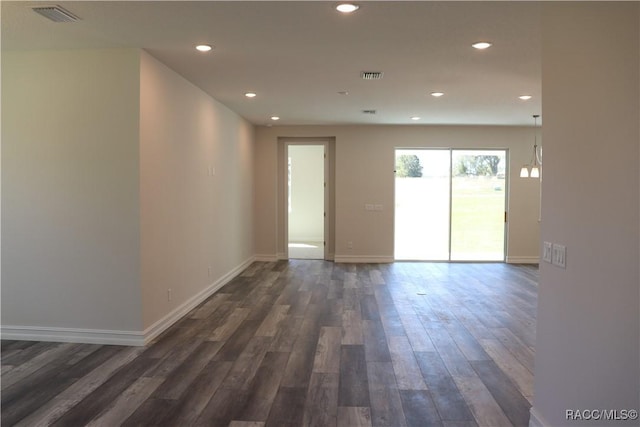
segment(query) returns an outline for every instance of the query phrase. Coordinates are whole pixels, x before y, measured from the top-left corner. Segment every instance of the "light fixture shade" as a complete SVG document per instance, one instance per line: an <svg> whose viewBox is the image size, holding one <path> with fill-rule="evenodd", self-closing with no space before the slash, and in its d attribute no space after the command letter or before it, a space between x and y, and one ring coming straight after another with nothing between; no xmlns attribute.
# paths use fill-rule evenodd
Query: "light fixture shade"
<svg viewBox="0 0 640 427"><path fill-rule="evenodd" d="M520 175L521 178L527 178L529 177L529 173L527 165L526 165L521 168Z"/></svg>
<svg viewBox="0 0 640 427"><path fill-rule="evenodd" d="M532 178L538 178L540 177L539 168L538 166L532 166L530 176Z"/></svg>

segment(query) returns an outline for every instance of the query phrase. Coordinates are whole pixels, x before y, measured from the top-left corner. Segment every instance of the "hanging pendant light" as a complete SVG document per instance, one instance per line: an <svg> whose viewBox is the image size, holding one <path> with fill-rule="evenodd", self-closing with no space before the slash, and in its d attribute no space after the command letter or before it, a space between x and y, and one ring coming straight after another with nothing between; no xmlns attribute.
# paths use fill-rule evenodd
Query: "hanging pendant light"
<svg viewBox="0 0 640 427"><path fill-rule="evenodd" d="M538 166L532 166L530 174L531 179L532 178L539 178L540 175L539 168Z"/></svg>
<svg viewBox="0 0 640 427"><path fill-rule="evenodd" d="M541 155L541 151L538 150L537 139L537 120L540 115L533 115L534 121L534 142L532 158L531 162L522 166L520 173L520 177L525 178L531 177L532 178L540 178L542 162Z"/></svg>

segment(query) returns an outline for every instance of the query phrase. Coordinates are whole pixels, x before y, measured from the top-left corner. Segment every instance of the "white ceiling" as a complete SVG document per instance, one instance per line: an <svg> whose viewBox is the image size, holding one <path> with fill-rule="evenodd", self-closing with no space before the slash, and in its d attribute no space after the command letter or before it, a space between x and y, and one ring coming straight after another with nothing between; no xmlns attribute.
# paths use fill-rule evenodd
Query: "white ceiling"
<svg viewBox="0 0 640 427"><path fill-rule="evenodd" d="M53 2L3 2L1 6L2 49L45 49L135 47L144 49L228 107L255 124L268 124L272 115L280 115L282 125L315 124L435 124L529 125L541 108L540 14L538 2L420 2L376 1L360 2L361 8L355 14L343 15L334 10L335 2L314 1L200 2L130 1L121 2L69 1L56 2L82 19L74 23L54 23L33 12L29 6ZM361 71L384 71L384 79L364 81L360 78ZM473 49L470 44L480 40L492 41L494 46L484 52ZM208 42L216 47L206 55L196 51L194 45ZM445 96L436 99L428 94L433 91L445 91ZM363 109L376 109L377 115L363 115ZM243 95L250 90L259 95L251 100ZM528 93L534 97L526 102L517 98ZM421 116L421 121L411 121L410 116Z"/></svg>

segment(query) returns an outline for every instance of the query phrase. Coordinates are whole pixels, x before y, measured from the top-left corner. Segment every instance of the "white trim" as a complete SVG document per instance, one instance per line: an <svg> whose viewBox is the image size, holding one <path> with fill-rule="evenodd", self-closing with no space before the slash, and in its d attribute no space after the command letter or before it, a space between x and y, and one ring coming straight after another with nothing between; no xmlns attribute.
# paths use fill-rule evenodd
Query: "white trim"
<svg viewBox="0 0 640 427"><path fill-rule="evenodd" d="M260 262L275 262L281 260L288 260L289 258L283 253L279 253L275 255L263 254L256 254L253 260ZM334 261L335 257L334 253L328 253L325 260L330 261Z"/></svg>
<svg viewBox="0 0 640 427"><path fill-rule="evenodd" d="M261 254L257 254L254 256L254 260L260 262L275 262L279 259L277 255Z"/></svg>
<svg viewBox="0 0 640 427"><path fill-rule="evenodd" d="M206 288L143 331L126 331L91 329L66 328L33 326L5 325L1 328L2 339L33 341L66 342L95 344L112 345L141 346L146 345L190 311L242 272L255 261L255 257L252 256L217 280Z"/></svg>
<svg viewBox="0 0 640 427"><path fill-rule="evenodd" d="M548 427L552 424L547 423L533 406L530 410L530 416L529 427Z"/></svg>
<svg viewBox="0 0 640 427"><path fill-rule="evenodd" d="M353 256L335 255L333 260L337 263L390 263L394 262L394 256Z"/></svg>
<svg viewBox="0 0 640 427"><path fill-rule="evenodd" d="M254 261L256 257L252 256L241 264L230 271L221 277L209 286L153 324L144 331L144 344L147 344L194 308L229 282L243 271Z"/></svg>
<svg viewBox="0 0 640 427"><path fill-rule="evenodd" d="M513 264L539 264L539 257L535 256L507 256L506 261L506 263Z"/></svg>
<svg viewBox="0 0 640 427"><path fill-rule="evenodd" d="M142 346L145 344L142 332L138 331L124 331L92 329L63 328L53 327L3 325L1 331L2 339L32 341L65 342L113 345Z"/></svg>

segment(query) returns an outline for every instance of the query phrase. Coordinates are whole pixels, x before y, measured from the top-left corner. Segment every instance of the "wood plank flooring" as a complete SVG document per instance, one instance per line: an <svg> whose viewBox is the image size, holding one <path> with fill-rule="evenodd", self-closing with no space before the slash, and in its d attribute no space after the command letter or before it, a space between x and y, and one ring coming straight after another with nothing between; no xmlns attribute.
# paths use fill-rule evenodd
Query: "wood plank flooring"
<svg viewBox="0 0 640 427"><path fill-rule="evenodd" d="M386 264L336 264L322 261L296 260L273 263L255 263L145 348L45 342L2 341L2 371L1 422L3 426L229 426L233 427L336 426L443 426L527 426L532 397L537 281L537 267L499 264L400 263Z"/></svg>

